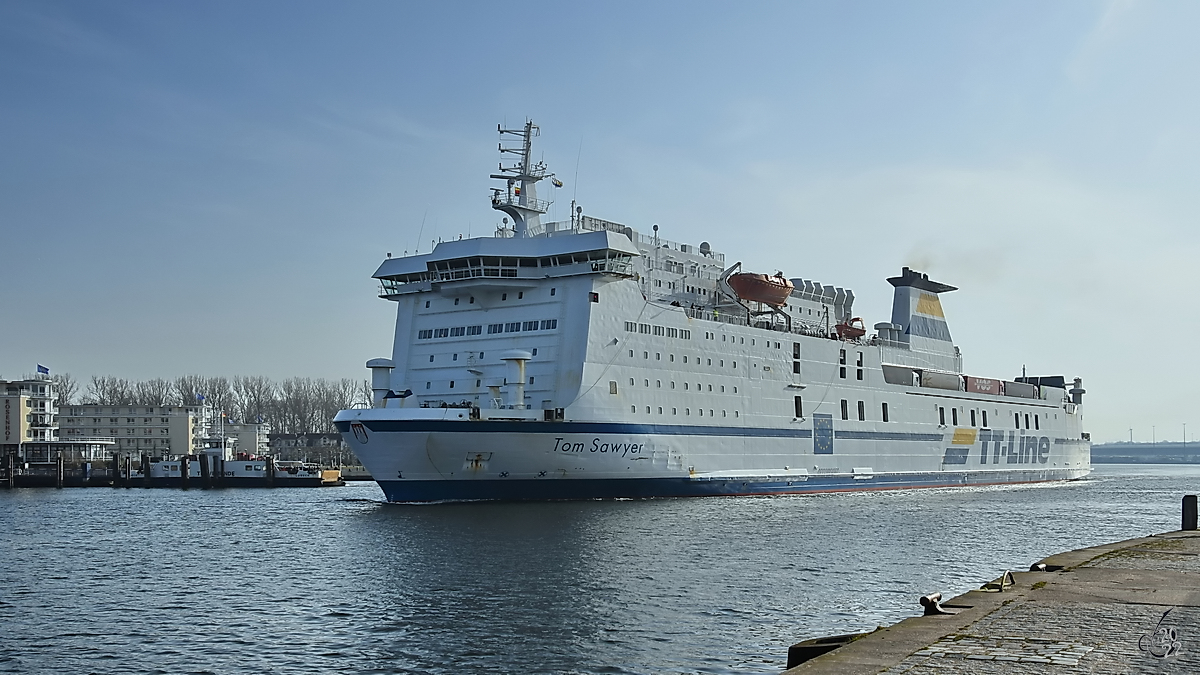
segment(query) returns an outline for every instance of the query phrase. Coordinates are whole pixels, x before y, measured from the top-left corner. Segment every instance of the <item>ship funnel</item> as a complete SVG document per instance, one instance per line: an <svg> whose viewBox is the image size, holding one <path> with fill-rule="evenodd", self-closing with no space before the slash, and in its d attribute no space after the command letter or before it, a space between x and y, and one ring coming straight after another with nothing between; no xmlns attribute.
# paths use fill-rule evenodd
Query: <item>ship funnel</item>
<svg viewBox="0 0 1200 675"><path fill-rule="evenodd" d="M904 267L901 276L886 279L895 288L891 323L898 326L897 330L890 331L894 339L918 350L953 355L955 351L947 323L938 295L958 288L930 280L927 275Z"/></svg>

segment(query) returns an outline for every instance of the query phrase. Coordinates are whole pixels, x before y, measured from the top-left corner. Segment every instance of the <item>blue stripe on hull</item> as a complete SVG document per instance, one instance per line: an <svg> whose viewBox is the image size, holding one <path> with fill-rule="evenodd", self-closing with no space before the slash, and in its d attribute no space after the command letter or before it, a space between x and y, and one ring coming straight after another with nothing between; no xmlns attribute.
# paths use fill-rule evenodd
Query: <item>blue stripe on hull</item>
<svg viewBox="0 0 1200 675"><path fill-rule="evenodd" d="M584 500L593 499L636 499L714 496L799 494L829 492L1029 483L1069 479L1073 477L1069 471L1032 471L1007 473L946 473L907 477L884 477L862 480L851 478L811 478L806 481L760 481L729 479L661 478L629 479L506 479L426 481L416 480L377 481L389 501L406 503L495 500L510 501Z"/></svg>
<svg viewBox="0 0 1200 675"><path fill-rule="evenodd" d="M812 430L796 428L761 428L721 426L643 424L596 422L547 422L418 420L362 420L363 424L369 432L448 432L489 434L494 433L536 433L548 435L568 433L599 434L603 433L624 434L774 438L812 438ZM833 430L834 438L870 440L915 441L935 442L943 440L945 433L890 432ZM351 421L339 421L335 425L342 434L349 434Z"/></svg>

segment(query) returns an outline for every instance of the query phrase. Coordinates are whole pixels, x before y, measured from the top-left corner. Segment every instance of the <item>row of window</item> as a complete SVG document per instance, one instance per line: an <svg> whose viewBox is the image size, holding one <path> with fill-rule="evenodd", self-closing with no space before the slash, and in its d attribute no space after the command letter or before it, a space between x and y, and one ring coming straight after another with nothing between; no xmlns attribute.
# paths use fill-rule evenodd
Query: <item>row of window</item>
<svg viewBox="0 0 1200 675"><path fill-rule="evenodd" d="M156 410L159 414L170 414L176 412L198 411L200 406L192 407L183 406L177 407L164 407L159 408L149 407L142 408L138 407L112 407L108 412L115 415L124 414L155 414ZM104 406L93 409L89 409L78 407L71 407L70 414L77 417L89 414L98 415L102 415L106 413Z"/></svg>
<svg viewBox="0 0 1200 675"><path fill-rule="evenodd" d="M679 329L649 324L624 321L625 331L630 332L672 338L687 339L691 340L691 331L686 329Z"/></svg>
<svg viewBox="0 0 1200 675"><path fill-rule="evenodd" d="M456 380L449 380L449 389L455 389L456 384ZM535 384L535 376L530 376L528 380L528 384L531 385ZM425 389L430 391L432 383L430 380L425 383ZM475 379L475 387L478 388L481 386L481 379Z"/></svg>
<svg viewBox="0 0 1200 675"><path fill-rule="evenodd" d="M705 391L703 383L695 383L694 390L691 383L683 381L682 386L683 391L697 391L701 392ZM714 389L714 385L710 383L707 386L707 391L715 393L726 393L726 385L717 385L718 389ZM610 393L616 394L616 381L610 382ZM662 380L655 380L654 388L663 388L663 384ZM629 385L632 387L637 387L635 378L629 378ZM649 388L652 386L649 379L643 379L644 387ZM674 390L677 386L675 381L669 381L669 388ZM738 386L732 386L732 394L738 394Z"/></svg>
<svg viewBox="0 0 1200 675"><path fill-rule="evenodd" d="M60 416L61 421L67 425L74 424L82 425L86 423L85 418L73 419L68 417ZM125 418L124 424L136 424L137 420L134 418ZM154 418L142 418L142 424L152 424ZM108 418L108 423L113 424L119 424L119 418ZM161 417L158 419L160 424L167 424L170 418ZM102 420L101 418L91 418L91 424L100 424Z"/></svg>
<svg viewBox="0 0 1200 675"><path fill-rule="evenodd" d="M487 330L488 335L501 333L546 330L552 330L557 328L557 319L523 321L489 324ZM483 331L483 325L477 325L418 330L418 340L481 335Z"/></svg>
<svg viewBox="0 0 1200 675"><path fill-rule="evenodd" d="M866 421L866 413L865 402L861 400L857 402L857 419L860 421ZM849 402L844 399L840 401L840 411L842 420L849 420ZM890 422L888 403L884 402L881 405L881 421L886 422ZM797 417L802 417L802 406L801 397L795 396L795 403Z"/></svg>
<svg viewBox="0 0 1200 675"><path fill-rule="evenodd" d="M722 333L720 336L722 342L739 343L745 345L745 337L734 336L730 337ZM780 349L781 345L778 341L766 340L764 345L768 348ZM713 332L705 332L705 339L712 340L716 340L717 334ZM756 338L751 338L751 346L756 346Z"/></svg>
<svg viewBox="0 0 1200 675"><path fill-rule="evenodd" d="M1029 429L1040 430L1040 414L1034 413L1031 420L1031 414L1014 411L1013 416L1015 429ZM979 426L988 427L988 416L986 410L979 410L980 416L977 420L976 409L968 410L970 426L974 427ZM958 408L951 407L951 426L958 426L959 422ZM938 406L939 422L943 427L946 423L945 407ZM1022 427L1022 416L1024 420L1024 427ZM976 424L980 420L983 424Z"/></svg>
<svg viewBox="0 0 1200 675"><path fill-rule="evenodd" d="M94 436L103 436L101 435L115 436L119 435L119 429L108 429L107 434L103 434L104 430L97 428L92 428L90 433ZM153 435L153 429L144 429L143 435ZM135 435L135 429L126 429L126 435ZM167 435L168 431L165 429L160 429L160 435ZM73 432L76 433L83 433L81 432Z"/></svg>
<svg viewBox="0 0 1200 675"><path fill-rule="evenodd" d="M453 304L457 307L460 303L461 298L455 297ZM501 297L501 301L507 301L508 297L508 293L503 293ZM556 296L556 288L550 288L550 296ZM423 306L427 309L431 307L431 301L427 300ZM475 300L474 296L469 296L469 304L474 304ZM518 292L517 299L523 299L524 292Z"/></svg>
<svg viewBox="0 0 1200 675"><path fill-rule="evenodd" d="M794 415L796 419L804 418L804 406L802 396L794 396ZM849 401L844 399L840 401L840 415L842 420L849 420ZM857 419L860 421L866 421L866 406L864 401L857 401ZM881 402L881 421L886 422L890 422L889 407L887 402Z"/></svg>
<svg viewBox="0 0 1200 675"><path fill-rule="evenodd" d="M705 417L705 410L697 407L696 412L698 416ZM717 417L715 409L709 409L706 416L713 417ZM690 416L692 413L692 408L683 408L683 415ZM657 406L657 414L661 415L666 414L663 406ZM679 409L676 407L672 407L669 414L674 415L679 415ZM645 406L644 409L645 414L652 414L652 406ZM638 406L631 404L631 413L638 413ZM734 410L732 415L735 419L740 417L739 411ZM728 411L721 410L721 417L729 417Z"/></svg>
<svg viewBox="0 0 1200 675"><path fill-rule="evenodd" d="M701 358L697 356L692 358L687 355L682 355L682 362L685 364L694 363L701 366ZM662 361L662 352L654 352L655 361ZM718 367L725 367L725 359L717 359ZM650 352L644 350L642 359L647 360L650 358ZM676 359L675 354L668 354L668 361L673 363ZM630 358L636 358L636 354L635 350L628 350L628 354ZM713 366L713 358L707 358L705 366ZM735 359L731 362L733 370L737 368ZM764 366L765 371L770 369Z"/></svg>

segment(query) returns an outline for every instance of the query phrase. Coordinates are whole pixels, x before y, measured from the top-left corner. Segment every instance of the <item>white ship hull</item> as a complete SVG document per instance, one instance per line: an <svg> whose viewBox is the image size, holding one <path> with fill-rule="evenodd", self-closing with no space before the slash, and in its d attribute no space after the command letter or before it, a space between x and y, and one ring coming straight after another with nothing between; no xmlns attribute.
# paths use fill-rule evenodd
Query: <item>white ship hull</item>
<svg viewBox="0 0 1200 675"><path fill-rule="evenodd" d="M389 501L406 502L677 497L719 495L757 495L1019 483L1075 479L1090 472L1088 443L1081 440L1028 435L1016 430L953 428L904 431L868 429L833 431L833 454L815 455L812 429L759 429L655 424L487 421L469 420L466 410L419 411L441 415L405 419L391 410L366 409L341 412L337 421L354 451L380 485Z"/></svg>

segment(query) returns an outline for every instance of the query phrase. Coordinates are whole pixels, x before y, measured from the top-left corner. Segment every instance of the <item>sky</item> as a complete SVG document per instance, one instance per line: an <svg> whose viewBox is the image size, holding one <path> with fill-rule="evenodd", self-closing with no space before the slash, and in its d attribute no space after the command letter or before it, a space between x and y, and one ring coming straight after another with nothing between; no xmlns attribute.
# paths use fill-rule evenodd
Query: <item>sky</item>
<svg viewBox="0 0 1200 675"><path fill-rule="evenodd" d="M683 242L706 241L746 267L851 288L867 326L890 318L891 288L884 280L908 265L961 289L942 297L950 328L972 376L1013 378L1021 373L1083 377L1092 440L1180 440L1200 434L1192 385L1200 379L1200 363L1187 345L1200 328L1191 293L1199 288L1200 126L1200 2L632 2L628 3L206 2L73 2L4 0L0 13L0 377L20 377L41 363L85 382L94 374L143 379L191 374L365 378L364 361L389 354L395 306L378 298L371 274L387 252L428 251L433 240L490 234L500 219L486 198L496 163L497 123L514 126L531 117L542 129L534 149L564 181L550 216L565 218L572 197L590 214Z"/></svg>

